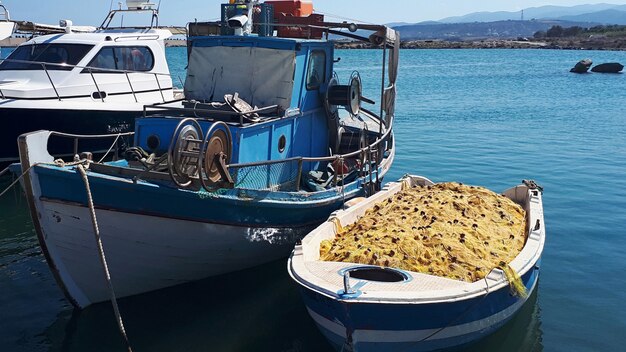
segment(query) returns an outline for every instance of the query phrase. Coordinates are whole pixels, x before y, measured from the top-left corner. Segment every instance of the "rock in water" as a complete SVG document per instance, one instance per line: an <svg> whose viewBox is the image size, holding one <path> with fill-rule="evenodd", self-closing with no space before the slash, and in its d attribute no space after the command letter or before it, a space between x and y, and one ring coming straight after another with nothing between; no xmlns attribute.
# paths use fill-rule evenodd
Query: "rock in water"
<svg viewBox="0 0 626 352"><path fill-rule="evenodd" d="M592 60L588 59L584 59L580 61L570 70L570 72L577 73L587 73L592 64Z"/></svg>
<svg viewBox="0 0 626 352"><path fill-rule="evenodd" d="M605 63L597 65L591 69L592 72L601 73L618 73L622 71L624 67L622 64L618 63L614 62L616 63Z"/></svg>

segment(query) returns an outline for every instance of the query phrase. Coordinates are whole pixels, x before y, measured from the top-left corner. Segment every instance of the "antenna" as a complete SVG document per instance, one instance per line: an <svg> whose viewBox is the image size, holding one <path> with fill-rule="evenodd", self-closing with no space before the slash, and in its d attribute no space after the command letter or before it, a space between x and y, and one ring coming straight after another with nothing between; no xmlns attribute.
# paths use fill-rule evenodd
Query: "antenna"
<svg viewBox="0 0 626 352"><path fill-rule="evenodd" d="M161 1L163 0L159 0L157 8L157 13L160 9Z"/></svg>
<svg viewBox="0 0 626 352"><path fill-rule="evenodd" d="M524 11L522 8L521 13L521 21L524 21Z"/></svg>

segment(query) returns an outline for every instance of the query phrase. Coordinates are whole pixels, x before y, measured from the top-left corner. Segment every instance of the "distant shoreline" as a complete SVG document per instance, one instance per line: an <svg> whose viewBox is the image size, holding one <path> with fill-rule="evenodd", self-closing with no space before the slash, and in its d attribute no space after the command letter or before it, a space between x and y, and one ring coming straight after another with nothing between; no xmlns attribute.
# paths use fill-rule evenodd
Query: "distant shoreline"
<svg viewBox="0 0 626 352"><path fill-rule="evenodd" d="M402 49L543 49L566 50L594 50L617 51L626 51L626 38L608 38L583 40L566 38L558 38L560 39L537 40L533 39L529 40L516 40L490 39L467 41L423 40L414 40L404 41L400 44ZM358 42L336 42L335 47L339 49L369 49L373 47L366 43ZM6 48L16 47L29 39L27 38L9 38L4 40L0 41L0 47ZM165 41L165 47L186 47L187 41L183 39L169 39Z"/></svg>
<svg viewBox="0 0 626 352"><path fill-rule="evenodd" d="M489 39L469 41L420 40L414 40L404 41L400 44L402 49L541 49L564 50L593 50L616 51L626 51L626 38L620 38L597 40L584 40L565 38L550 40L521 40ZM339 42L334 46L339 49L368 49L373 47L367 43L349 42Z"/></svg>

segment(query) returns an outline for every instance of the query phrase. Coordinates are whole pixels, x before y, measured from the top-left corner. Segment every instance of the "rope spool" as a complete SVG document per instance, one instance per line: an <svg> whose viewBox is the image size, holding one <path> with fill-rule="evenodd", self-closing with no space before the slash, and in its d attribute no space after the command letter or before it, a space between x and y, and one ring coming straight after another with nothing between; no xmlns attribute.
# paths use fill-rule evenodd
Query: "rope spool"
<svg viewBox="0 0 626 352"><path fill-rule="evenodd" d="M198 163L200 156L200 142L205 138L200 125L194 118L184 118L177 126L172 136L168 151L168 170L171 178L178 187L185 188L192 184L192 179L198 176L199 172Z"/></svg>
<svg viewBox="0 0 626 352"><path fill-rule="evenodd" d="M208 191L212 190L223 181L223 169L220 164L222 162L219 158L224 157L223 162L227 165L231 161L233 145L232 135L227 124L221 121L213 123L207 132L200 149L200 157L198 160L198 170L201 170L200 180L203 187Z"/></svg>
<svg viewBox="0 0 626 352"><path fill-rule="evenodd" d="M338 116L338 112L337 105L334 105L330 103L330 93L333 87L337 86L338 85L338 81L337 77L333 76L329 82L328 87L325 93L324 102L324 106L327 113L327 116L332 120L336 119Z"/></svg>
<svg viewBox="0 0 626 352"><path fill-rule="evenodd" d="M361 80L359 74L355 72L352 74L349 85L329 85L327 96L327 105L341 106L345 107L350 114L357 115L360 111L362 88Z"/></svg>

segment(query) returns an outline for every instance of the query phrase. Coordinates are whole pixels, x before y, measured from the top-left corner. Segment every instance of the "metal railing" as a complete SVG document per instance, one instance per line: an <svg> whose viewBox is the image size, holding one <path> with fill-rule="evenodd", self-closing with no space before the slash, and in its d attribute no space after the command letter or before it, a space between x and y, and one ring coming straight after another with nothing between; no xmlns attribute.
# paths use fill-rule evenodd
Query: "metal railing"
<svg viewBox="0 0 626 352"><path fill-rule="evenodd" d="M243 112L231 110L232 111L225 110L209 109L201 107L196 107L199 105L204 106L210 104L204 104L197 101L192 108L183 108L172 106L161 106L164 104L174 102L184 101L184 98L167 102L148 105L144 105L143 113L143 117L148 117L148 109L165 111L183 113L189 113L193 114L195 118L211 121L216 121L216 118L198 116L203 114L219 116L235 116L239 117L238 125L243 126L245 123L245 116L252 114L262 114L276 112L275 116L271 117L267 119L263 119L257 122L265 122L272 119L279 118L278 113L279 109L279 105L272 105Z"/></svg>
<svg viewBox="0 0 626 352"><path fill-rule="evenodd" d="M35 61L8 59L0 59L0 70L2 70L1 65L6 62L11 63L17 63L31 65L40 65L45 73L54 91L56 98L60 101L63 99L53 81L48 69L49 66L68 68L69 66L70 71L78 68L87 71L90 75L99 97L103 103L105 100L106 94L100 90L94 73L111 73L124 74L128 83L130 89L136 103L138 103L137 93L142 93L136 91L130 78L129 74L138 74L154 76L159 93L160 92L163 103L169 102L165 98L159 77L164 76L168 77L172 82L172 87L167 89L173 89L173 81L171 73L162 73L142 71L123 70L115 69L100 68L91 66L86 66L74 65L63 63L55 63ZM0 88L0 96L2 99L6 99L6 97ZM18 100L20 98L12 98Z"/></svg>
<svg viewBox="0 0 626 352"><path fill-rule="evenodd" d="M2 20L1 18L0 21L10 21L10 15L9 11L4 5L0 3L0 9L4 10L3 11L2 14L3 14L5 18Z"/></svg>
<svg viewBox="0 0 626 352"><path fill-rule="evenodd" d="M125 137L134 136L135 132L123 132L114 134L94 135L85 135L66 133L54 131L50 131L50 137L58 137L73 140L73 153L70 155L55 155L52 157L73 157L78 154L79 146L79 142L82 140L88 140L105 139L109 138L114 140L113 142L107 150L96 150L90 151L94 154L103 154L102 158L97 162L102 162L112 150L114 153L113 160L119 160L119 144L120 138Z"/></svg>
<svg viewBox="0 0 626 352"><path fill-rule="evenodd" d="M382 135L377 136L376 140L351 152L343 154L337 154L325 157L297 157L275 160L270 160L255 162L231 164L227 165L228 170L233 174L233 171L247 168L264 167L270 168L275 165L297 163L296 176L295 180L289 180L287 183L295 185L295 190L299 191L303 175L304 165L308 163L336 162L342 170L335 170L333 177L332 184L336 187L343 183L340 177L343 178L343 169L345 160L357 157L363 161L359 167L360 176L369 178L368 184L374 185L374 175L376 175L376 182L379 182L378 169L382 161L382 156L384 152L391 149L392 145L386 145L382 144L391 140L393 132L393 119L391 119L388 127ZM264 189L280 188L280 185L272 185L269 179Z"/></svg>

